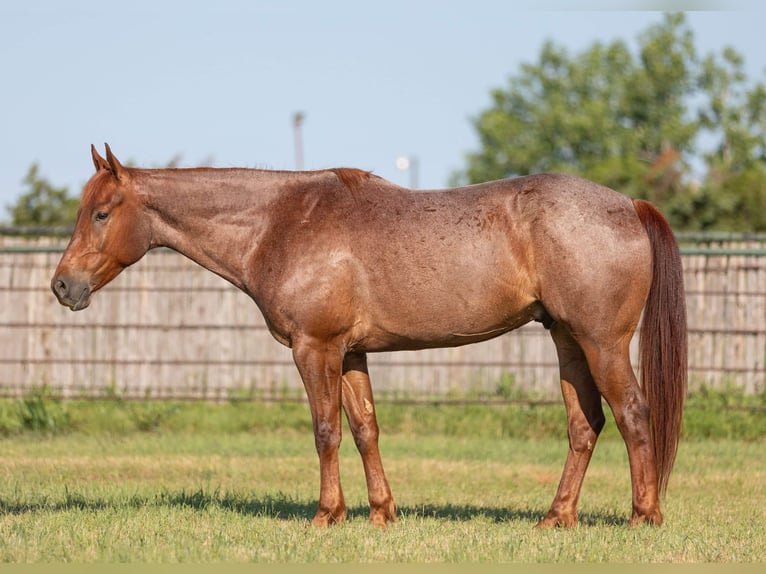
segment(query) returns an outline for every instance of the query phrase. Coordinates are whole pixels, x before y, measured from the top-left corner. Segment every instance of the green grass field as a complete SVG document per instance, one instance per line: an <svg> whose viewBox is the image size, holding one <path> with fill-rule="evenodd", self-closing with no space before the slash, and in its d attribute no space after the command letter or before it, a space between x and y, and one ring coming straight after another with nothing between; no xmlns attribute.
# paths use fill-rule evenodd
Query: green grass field
<svg viewBox="0 0 766 574"><path fill-rule="evenodd" d="M689 408L686 419L687 431L664 504L665 526L629 528L630 484L625 449L611 422L596 450L581 496L581 525L569 530L534 530L534 523L546 512L554 494L567 450L562 406L379 406L384 464L400 510L398 522L383 531L370 527L362 467L346 428L341 453L341 472L350 513L346 524L324 530L310 527L318 495L318 467L307 406L300 404L61 403L33 401L0 401L3 462L0 466L0 561L7 562L469 562L694 562L763 562L766 558L766 447L763 411L724 411L714 408Z"/></svg>

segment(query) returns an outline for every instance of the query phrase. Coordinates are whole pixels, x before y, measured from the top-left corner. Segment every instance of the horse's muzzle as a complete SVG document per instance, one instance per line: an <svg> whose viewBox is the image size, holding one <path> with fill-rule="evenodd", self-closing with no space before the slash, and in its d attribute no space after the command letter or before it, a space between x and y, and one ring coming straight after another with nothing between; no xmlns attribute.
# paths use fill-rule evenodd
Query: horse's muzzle
<svg viewBox="0 0 766 574"><path fill-rule="evenodd" d="M60 303L74 311L82 310L88 306L90 302L91 291L89 283L83 280L77 280L67 276L64 273L54 276L51 283L51 288Z"/></svg>

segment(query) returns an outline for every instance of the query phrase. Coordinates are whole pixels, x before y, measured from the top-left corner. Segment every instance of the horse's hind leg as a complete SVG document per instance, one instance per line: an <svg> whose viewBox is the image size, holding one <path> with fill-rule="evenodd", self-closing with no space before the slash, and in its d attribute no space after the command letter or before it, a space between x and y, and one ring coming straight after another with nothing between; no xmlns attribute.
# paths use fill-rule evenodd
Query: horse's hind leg
<svg viewBox="0 0 766 574"><path fill-rule="evenodd" d="M629 338L624 338L613 344L600 343L594 346L590 340L581 341L597 387L609 405L614 415L615 421L626 445L630 468L632 488L632 510L631 525L646 523L658 525L662 524L663 520L659 502L657 469L650 428L650 416L649 407L630 364L629 349Z"/></svg>
<svg viewBox="0 0 766 574"><path fill-rule="evenodd" d="M362 458L367 484L370 507L370 519L373 524L384 527L388 521L394 522L396 515L396 509L393 497L383 469L378 444L379 432L365 354L347 354L343 364L342 391L343 406L358 450Z"/></svg>
<svg viewBox="0 0 766 574"><path fill-rule="evenodd" d="M560 368L561 387L566 409L568 422L569 450L557 492L550 509L546 516L538 523L536 527L573 526L578 522L577 507L582 484L596 441L605 421L601 401L601 396L591 375L586 358L580 346L571 336L564 326L557 324L550 330L557 349Z"/></svg>

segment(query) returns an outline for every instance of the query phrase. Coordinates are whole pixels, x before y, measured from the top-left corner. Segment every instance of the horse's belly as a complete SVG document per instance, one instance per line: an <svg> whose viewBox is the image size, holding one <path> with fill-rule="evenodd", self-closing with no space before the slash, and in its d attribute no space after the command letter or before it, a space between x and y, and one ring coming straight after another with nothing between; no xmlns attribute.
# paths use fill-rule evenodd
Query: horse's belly
<svg viewBox="0 0 766 574"><path fill-rule="evenodd" d="M418 251L405 255L403 249L395 261L385 261L358 265L354 275L360 340L368 352L457 346L489 339L514 329L536 318L539 304L534 294L533 280L526 270L526 265L513 256L511 249L497 237L488 237L481 241L477 238L450 245L448 249L436 248Z"/></svg>
<svg viewBox="0 0 766 574"><path fill-rule="evenodd" d="M539 320L542 309L538 302L530 299L514 301L506 297L501 301L491 297L471 302L462 301L452 298L446 301L429 301L416 297L404 301L394 309L389 307L386 312L375 313L360 325L359 349L370 352L420 349L458 346L487 340L517 328L533 320Z"/></svg>

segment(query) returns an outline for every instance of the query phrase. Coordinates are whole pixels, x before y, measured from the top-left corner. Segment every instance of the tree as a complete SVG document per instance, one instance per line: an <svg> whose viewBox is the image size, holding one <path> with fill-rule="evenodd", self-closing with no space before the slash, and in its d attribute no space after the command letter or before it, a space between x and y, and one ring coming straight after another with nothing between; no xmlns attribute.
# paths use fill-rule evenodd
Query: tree
<svg viewBox="0 0 766 574"><path fill-rule="evenodd" d="M543 171L563 171L577 173L616 187L634 186L633 194L653 196L642 180L657 180L691 148L694 131L693 122L685 118L683 100L693 83L688 62L694 55L688 31L683 29L683 15L667 16L663 24L643 34L640 63L636 61L622 40L606 46L597 43L578 56L570 57L566 50L547 41L536 65L523 65L520 76L510 78L508 89L493 91L494 106L481 114L475 122L482 146L482 151L468 156L467 180L472 182Z"/></svg>
<svg viewBox="0 0 766 574"><path fill-rule="evenodd" d="M69 226L74 224L79 203L78 198L71 198L68 193L68 189L64 187L57 188L40 176L37 163L31 165L28 172L23 181L27 191L21 195L15 204L9 207L14 225L25 226Z"/></svg>
<svg viewBox="0 0 766 574"><path fill-rule="evenodd" d="M544 171L563 171L587 177L635 197L645 198L659 205L677 228L766 229L766 215L743 213L743 206L763 205L766 195L762 193L766 152L766 91L761 84L748 91L740 56L728 48L719 59L711 55L700 63L696 53L693 36L683 14L669 14L638 36L638 53L634 56L624 42L597 43L575 56L550 42L544 43L537 63L522 65L519 74L510 77L506 88L492 91L492 106L480 113L474 121L481 148L467 156L467 169L453 177L453 183L471 183ZM699 151L701 133L721 144L706 156ZM703 182L694 183L691 166L701 161L708 165Z"/></svg>
<svg viewBox="0 0 766 574"><path fill-rule="evenodd" d="M12 224L19 226L69 227L75 224L80 199L70 197L67 187L56 188L46 179L39 175L39 167L36 163L31 165L23 181L27 189L19 198L15 204L7 206L12 216ZM179 154L160 167L169 168L177 168L183 157ZM205 162L212 163L212 158L207 158ZM125 164L132 167L132 161Z"/></svg>
<svg viewBox="0 0 766 574"><path fill-rule="evenodd" d="M719 59L712 55L703 62L699 83L709 98L700 112L701 129L716 141L712 150L703 154L707 170L702 187L693 199L697 204L697 209L683 210L683 199L670 206L674 215L685 227L698 229L717 228L737 231L766 230L766 114L766 89L761 82L749 89L743 66L743 58L731 48L726 48ZM686 216L685 220L680 219L682 214Z"/></svg>

